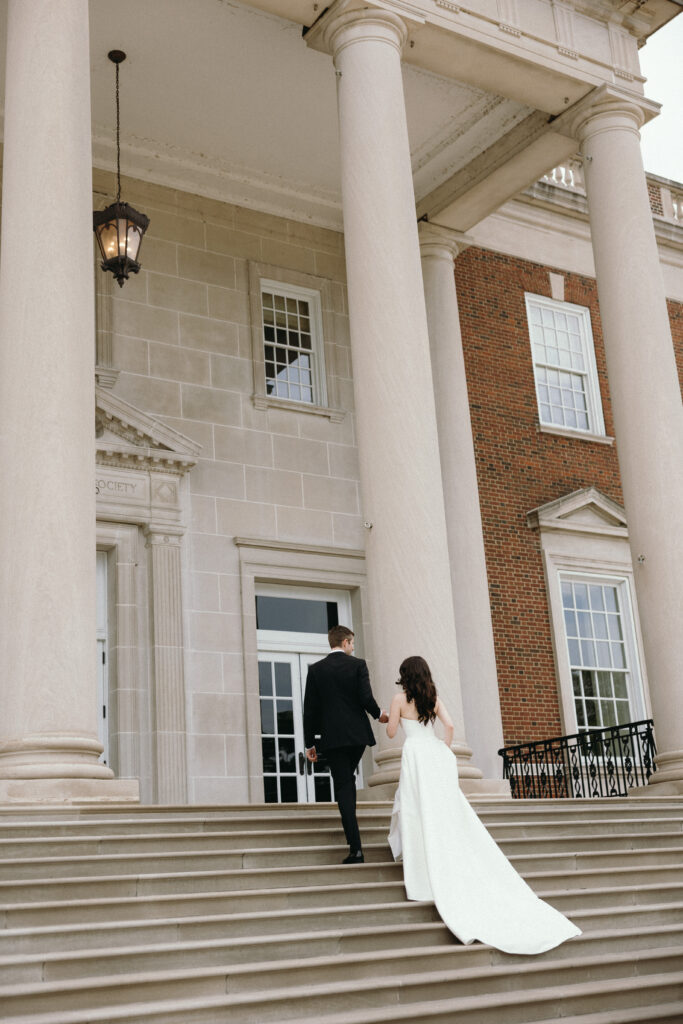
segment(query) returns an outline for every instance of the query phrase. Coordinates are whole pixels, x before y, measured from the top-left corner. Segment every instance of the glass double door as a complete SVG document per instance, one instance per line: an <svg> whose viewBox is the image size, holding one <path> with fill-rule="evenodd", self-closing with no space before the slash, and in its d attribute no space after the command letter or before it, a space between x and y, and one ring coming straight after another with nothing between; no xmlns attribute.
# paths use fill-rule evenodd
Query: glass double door
<svg viewBox="0 0 683 1024"><path fill-rule="evenodd" d="M258 656L259 664L259 688L264 788L266 802L320 802L334 800L333 782L326 761L319 755L318 762L312 763L306 759L303 726L303 704L308 666L325 656L320 653L276 652L260 651Z"/></svg>

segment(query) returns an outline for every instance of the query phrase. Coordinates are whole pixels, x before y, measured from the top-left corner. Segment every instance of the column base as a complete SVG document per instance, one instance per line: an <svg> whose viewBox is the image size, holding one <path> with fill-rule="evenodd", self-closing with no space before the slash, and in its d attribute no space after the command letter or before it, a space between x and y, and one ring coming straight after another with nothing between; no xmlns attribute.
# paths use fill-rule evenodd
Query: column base
<svg viewBox="0 0 683 1024"><path fill-rule="evenodd" d="M24 736L20 739L4 742L0 748L0 780L79 780L108 780L114 777L113 771L99 761L103 748L96 736L89 734L39 733Z"/></svg>
<svg viewBox="0 0 683 1024"><path fill-rule="evenodd" d="M683 750L679 750L656 755L654 759L657 771L651 775L648 785L634 788L629 791L629 795L641 797L658 797L683 795Z"/></svg>
<svg viewBox="0 0 683 1024"><path fill-rule="evenodd" d="M139 781L135 779L35 778L31 779L0 779L0 805L40 804L61 805L139 803Z"/></svg>
<svg viewBox="0 0 683 1024"><path fill-rule="evenodd" d="M374 753L375 765L375 771L367 782L367 786L373 789L380 786L397 784L400 774L402 746L395 746L378 750ZM470 748L456 741L450 746L457 758L459 779L461 783L468 781L476 782L483 781L483 772L471 763L472 753Z"/></svg>

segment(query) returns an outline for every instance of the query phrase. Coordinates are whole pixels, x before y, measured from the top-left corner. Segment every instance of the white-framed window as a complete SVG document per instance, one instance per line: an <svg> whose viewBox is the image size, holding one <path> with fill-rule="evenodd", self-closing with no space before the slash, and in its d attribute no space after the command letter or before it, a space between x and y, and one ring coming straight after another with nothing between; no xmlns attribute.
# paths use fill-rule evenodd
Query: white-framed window
<svg viewBox="0 0 683 1024"><path fill-rule="evenodd" d="M563 735L651 718L646 669L624 508L592 486L565 495L527 513L528 527L538 529L547 587Z"/></svg>
<svg viewBox="0 0 683 1024"><path fill-rule="evenodd" d="M336 321L344 315L343 292L328 279L250 260L248 266L254 388L253 403L257 409L277 408L326 417L333 422L341 422L346 414L338 405Z"/></svg>
<svg viewBox="0 0 683 1024"><path fill-rule="evenodd" d="M525 297L540 423L542 428L604 436L605 431L589 308L527 293Z"/></svg>
<svg viewBox="0 0 683 1024"><path fill-rule="evenodd" d="M262 337L267 395L288 400L323 406L327 404L324 367L323 338L320 293L310 289L285 285L268 279L260 281Z"/></svg>
<svg viewBox="0 0 683 1024"><path fill-rule="evenodd" d="M577 730L581 731L623 724L644 718L644 711L635 634L627 581L624 577L563 572L559 579L563 611L566 652L570 670Z"/></svg>

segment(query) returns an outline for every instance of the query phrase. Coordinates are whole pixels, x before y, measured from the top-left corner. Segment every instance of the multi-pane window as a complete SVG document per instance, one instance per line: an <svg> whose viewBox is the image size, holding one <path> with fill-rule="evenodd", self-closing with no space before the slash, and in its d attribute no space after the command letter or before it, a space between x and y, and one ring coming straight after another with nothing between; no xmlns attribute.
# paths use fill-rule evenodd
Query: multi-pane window
<svg viewBox="0 0 683 1024"><path fill-rule="evenodd" d="M587 308L527 294L526 301L540 422L545 425L597 434L604 433L604 427L590 321L590 314Z"/></svg>
<svg viewBox="0 0 683 1024"><path fill-rule="evenodd" d="M272 661L259 662L259 685L265 802L297 802L297 768L295 750L295 735L291 669L289 664Z"/></svg>
<svg viewBox="0 0 683 1024"><path fill-rule="evenodd" d="M629 695L631 677L627 639L629 619L621 600L619 585L587 582L565 578L561 581L561 588L567 646L571 671L577 726L580 731L630 722L633 718Z"/></svg>
<svg viewBox="0 0 683 1024"><path fill-rule="evenodd" d="M325 405L324 382L322 362L319 294L312 291L286 288L273 282L261 282L261 301L266 387L267 395L295 401L321 405Z"/></svg>

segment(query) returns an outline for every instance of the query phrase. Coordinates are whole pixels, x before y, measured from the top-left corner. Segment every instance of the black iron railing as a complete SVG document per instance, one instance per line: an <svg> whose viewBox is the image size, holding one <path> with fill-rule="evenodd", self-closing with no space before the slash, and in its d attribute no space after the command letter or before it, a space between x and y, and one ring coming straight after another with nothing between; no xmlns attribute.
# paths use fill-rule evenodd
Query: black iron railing
<svg viewBox="0 0 683 1024"><path fill-rule="evenodd" d="M503 748L498 753L503 758L504 778L509 779L512 796L518 798L581 798L626 796L629 789L646 784L655 770L654 757L656 752L653 729L654 722L651 719Z"/></svg>

